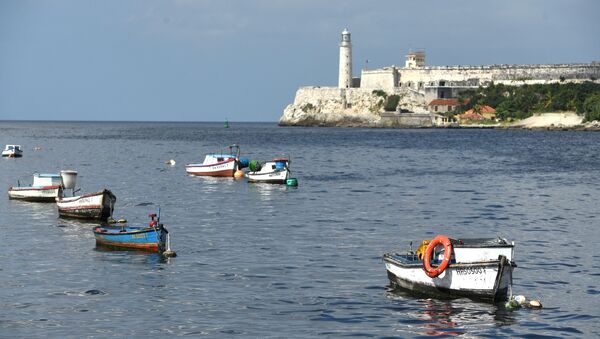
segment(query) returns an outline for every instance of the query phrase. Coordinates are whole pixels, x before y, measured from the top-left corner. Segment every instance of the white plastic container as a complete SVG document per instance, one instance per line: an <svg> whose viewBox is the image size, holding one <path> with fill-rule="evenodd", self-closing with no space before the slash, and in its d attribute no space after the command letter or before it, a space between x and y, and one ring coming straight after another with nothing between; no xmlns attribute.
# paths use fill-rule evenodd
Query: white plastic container
<svg viewBox="0 0 600 339"><path fill-rule="evenodd" d="M61 169L60 174L62 178L63 186L66 189L74 189L76 184L77 175L77 171L73 170L62 170Z"/></svg>

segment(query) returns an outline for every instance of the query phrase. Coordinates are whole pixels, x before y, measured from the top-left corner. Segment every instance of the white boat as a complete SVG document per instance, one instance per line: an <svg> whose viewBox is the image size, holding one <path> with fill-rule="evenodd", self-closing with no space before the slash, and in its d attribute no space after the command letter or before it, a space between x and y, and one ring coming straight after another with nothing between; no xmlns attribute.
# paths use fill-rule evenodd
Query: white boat
<svg viewBox="0 0 600 339"><path fill-rule="evenodd" d="M58 207L58 212L60 217L67 217L83 219L89 219L105 221L112 216L116 199L115 195L109 190L104 189L101 191L78 196L68 197L64 197L60 196L55 199Z"/></svg>
<svg viewBox="0 0 600 339"><path fill-rule="evenodd" d="M512 276L513 270L516 265L513 260L514 243L510 243L503 238L477 239L450 239L444 236L437 236L429 245L423 258L411 251L405 254L401 254L394 252L386 253L383 257L391 287L406 289L421 294L429 294L448 297L467 297L491 302L507 300L512 288ZM439 244L444 244L444 249L438 251ZM434 263L439 263L439 267L433 267Z"/></svg>
<svg viewBox="0 0 600 339"><path fill-rule="evenodd" d="M249 182L260 183L268 183L285 184L287 180L290 176L289 163L289 158L276 158L263 164L259 164L255 166L250 166L250 172L246 173Z"/></svg>
<svg viewBox="0 0 600 339"><path fill-rule="evenodd" d="M33 182L31 186L21 186L19 181L17 187L9 187L8 194L10 199L18 199L27 201L48 202L54 202L59 195L59 191L62 185L62 180L60 174L47 174L33 173Z"/></svg>
<svg viewBox="0 0 600 339"><path fill-rule="evenodd" d="M23 152L20 145L6 145L4 150L2 152L2 157L22 157Z"/></svg>
<svg viewBox="0 0 600 339"><path fill-rule="evenodd" d="M223 153L214 153L206 155L203 163L186 164L186 171L189 175L202 176L225 177L233 177L236 171L241 169L247 166L248 160L244 158L240 157L240 150L238 145L229 145L230 152L229 154Z"/></svg>
<svg viewBox="0 0 600 339"><path fill-rule="evenodd" d="M75 196L75 190L77 175L77 171L69 170L64 170L60 173L62 180L62 186L59 192L59 196L55 199L60 217L67 217L85 219L90 219L104 221L111 217L114 209L116 198L112 192L106 189L98 192ZM66 189L72 189L72 197L66 197L64 193Z"/></svg>

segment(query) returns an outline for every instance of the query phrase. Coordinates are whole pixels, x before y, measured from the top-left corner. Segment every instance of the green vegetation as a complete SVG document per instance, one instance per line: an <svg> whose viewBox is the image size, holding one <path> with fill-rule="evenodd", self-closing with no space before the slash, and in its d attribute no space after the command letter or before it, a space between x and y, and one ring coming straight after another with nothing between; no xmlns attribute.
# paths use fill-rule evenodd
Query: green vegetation
<svg viewBox="0 0 600 339"><path fill-rule="evenodd" d="M306 103L301 106L301 110L306 113L315 109L314 105L313 105L310 103Z"/></svg>
<svg viewBox="0 0 600 339"><path fill-rule="evenodd" d="M501 84L492 84L487 87L463 92L459 96L459 104L454 113L461 113L477 105L487 105L495 108L497 118L501 120L516 119L524 119L536 113L545 112L573 111L579 114L584 114L587 121L600 119L600 84L589 82L578 84L571 83L561 84L543 84L515 86L509 86Z"/></svg>
<svg viewBox="0 0 600 339"><path fill-rule="evenodd" d="M373 90L372 93L373 94L377 96L379 96L385 99L386 97L387 99L387 93L385 91L381 90Z"/></svg>
<svg viewBox="0 0 600 339"><path fill-rule="evenodd" d="M400 96L398 95L391 95L387 97L387 98L384 105L384 110L387 111L396 111L400 98Z"/></svg>
<svg viewBox="0 0 600 339"><path fill-rule="evenodd" d="M396 111L396 109L400 100L400 96L398 95L388 95L385 91L381 90L374 90L373 89L372 94L382 98L378 101L378 108L379 108L383 107L385 111Z"/></svg>
<svg viewBox="0 0 600 339"><path fill-rule="evenodd" d="M583 109L585 114L585 120L587 121L600 120L600 92L595 94L591 95L586 98L583 105Z"/></svg>

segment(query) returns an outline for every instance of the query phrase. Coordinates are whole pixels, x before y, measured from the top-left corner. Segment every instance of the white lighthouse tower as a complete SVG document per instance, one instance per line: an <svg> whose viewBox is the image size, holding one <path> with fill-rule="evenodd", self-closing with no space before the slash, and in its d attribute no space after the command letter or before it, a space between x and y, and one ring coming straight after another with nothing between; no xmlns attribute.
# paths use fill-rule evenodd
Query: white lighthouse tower
<svg viewBox="0 0 600 339"><path fill-rule="evenodd" d="M340 45L339 73L339 88L350 88L352 85L352 57L351 34L347 29L343 29Z"/></svg>

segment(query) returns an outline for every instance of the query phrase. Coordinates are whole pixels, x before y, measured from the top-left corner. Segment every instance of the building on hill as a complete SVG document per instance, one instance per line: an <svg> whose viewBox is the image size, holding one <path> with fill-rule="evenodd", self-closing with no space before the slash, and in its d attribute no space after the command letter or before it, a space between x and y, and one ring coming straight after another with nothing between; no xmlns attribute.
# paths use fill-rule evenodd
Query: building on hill
<svg viewBox="0 0 600 339"><path fill-rule="evenodd" d="M496 110L488 105L478 105L472 108L457 116L458 120L496 120Z"/></svg>
<svg viewBox="0 0 600 339"><path fill-rule="evenodd" d="M450 98L452 99L435 99L431 101L428 105L428 109L430 112L439 113L445 113L449 112L454 111L459 104L458 99L454 98Z"/></svg>

